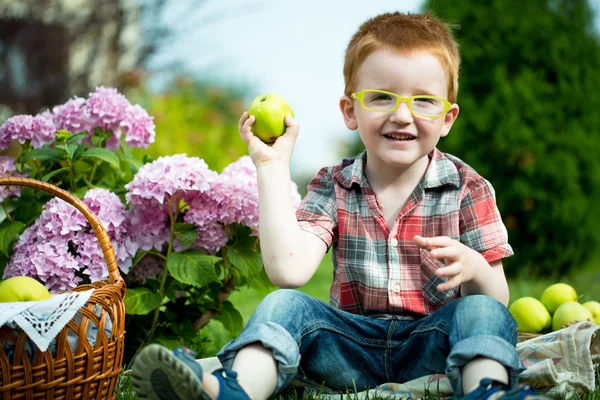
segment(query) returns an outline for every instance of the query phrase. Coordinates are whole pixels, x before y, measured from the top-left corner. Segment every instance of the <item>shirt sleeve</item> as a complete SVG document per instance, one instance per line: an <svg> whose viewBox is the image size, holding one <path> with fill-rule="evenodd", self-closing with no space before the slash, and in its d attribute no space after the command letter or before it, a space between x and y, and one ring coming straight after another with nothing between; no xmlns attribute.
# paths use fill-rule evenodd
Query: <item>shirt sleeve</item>
<svg viewBox="0 0 600 400"><path fill-rule="evenodd" d="M460 238L461 242L482 254L488 263L512 256L514 253L512 248L508 242L508 234L496 204L495 193L491 184L486 180L482 178L474 183L471 190L467 192L461 203L460 214Z"/></svg>
<svg viewBox="0 0 600 400"><path fill-rule="evenodd" d="M334 183L331 168L326 167L321 169L313 179L308 183L308 192L296 212L296 215L301 229L313 233L326 243L328 251L337 237L337 216L336 197Z"/></svg>

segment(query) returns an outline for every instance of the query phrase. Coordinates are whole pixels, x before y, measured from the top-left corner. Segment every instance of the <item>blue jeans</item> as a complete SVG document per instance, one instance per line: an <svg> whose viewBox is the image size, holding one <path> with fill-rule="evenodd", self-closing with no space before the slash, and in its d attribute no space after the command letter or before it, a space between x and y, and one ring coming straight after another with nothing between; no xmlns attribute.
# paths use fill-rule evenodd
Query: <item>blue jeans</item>
<svg viewBox="0 0 600 400"><path fill-rule="evenodd" d="M517 333L515 321L504 305L488 296L470 295L450 302L434 313L416 320L382 319L342 311L299 291L284 289L270 293L259 305L240 336L226 344L217 355L224 367L231 368L237 351L250 344L259 342L266 348L272 350L278 369L276 395L289 386L298 373L328 387L341 390L350 389L366 390L386 382L405 382L428 374L447 373L456 395L462 394L461 367L478 355L496 360L508 368L511 384L516 385L519 372L524 370L515 348Z"/></svg>

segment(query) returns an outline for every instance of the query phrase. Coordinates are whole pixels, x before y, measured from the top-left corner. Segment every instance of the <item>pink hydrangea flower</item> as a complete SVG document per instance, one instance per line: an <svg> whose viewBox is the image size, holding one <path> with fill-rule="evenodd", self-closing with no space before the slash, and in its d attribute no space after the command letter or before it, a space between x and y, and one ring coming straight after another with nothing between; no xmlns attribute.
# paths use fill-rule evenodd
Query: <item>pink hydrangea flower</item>
<svg viewBox="0 0 600 400"><path fill-rule="evenodd" d="M56 128L54 124L52 114L48 112L44 112L35 116L27 115L17 115L10 118L0 127L0 149L4 149L8 148L13 140L17 140L21 145L29 140L34 148L38 148L54 138L56 132Z"/></svg>
<svg viewBox="0 0 600 400"><path fill-rule="evenodd" d="M212 183L217 179L218 174L208 168L207 164L202 159L195 157L188 157L184 154L162 157L151 163L144 165L134 177L132 181L125 186L128 191L126 198L130 206L132 231L131 235L134 241L143 249L148 251L151 247L161 251L163 245L168 242L170 229L169 204L172 212L178 212L182 200L189 204L197 197L209 191Z"/></svg>
<svg viewBox="0 0 600 400"><path fill-rule="evenodd" d="M78 97L73 97L64 104L53 108L53 115L54 123L57 129L64 129L74 134L84 131L90 131L91 129L90 118L88 114L88 110L85 106L85 99Z"/></svg>
<svg viewBox="0 0 600 400"><path fill-rule="evenodd" d="M16 169L16 160L10 157L6 156L0 156L0 177L25 177L26 175L18 172ZM21 186L0 186L0 201L1 201L8 197L15 196L20 196L21 190Z"/></svg>
<svg viewBox="0 0 600 400"><path fill-rule="evenodd" d="M86 109L90 119L90 123L92 127L101 127L107 130L112 130L113 136L108 140L106 148L113 150L119 148L119 140L121 136L121 130L120 125L125 115L126 110L132 105L125 96L120 93L114 88L108 88L101 86L96 88L95 92L91 92L86 102Z"/></svg>
<svg viewBox="0 0 600 400"><path fill-rule="evenodd" d="M121 127L125 133L125 139L128 146L142 148L147 148L150 144L154 142L155 136L155 129L154 118L149 115L146 110L137 104L126 109L124 117L120 124Z"/></svg>
<svg viewBox="0 0 600 400"><path fill-rule="evenodd" d="M184 217L184 221L195 225L198 235L197 239L190 247L202 250L209 254L216 254L220 248L226 244L229 238L222 224L218 220L218 203L207 194L195 197L189 204L189 208Z"/></svg>
<svg viewBox="0 0 600 400"><path fill-rule="evenodd" d="M33 118L32 127L33 134L31 139L32 147L37 148L54 139L57 131L53 121L53 117L52 113L46 111L37 115Z"/></svg>
<svg viewBox="0 0 600 400"><path fill-rule="evenodd" d="M249 156L243 156L236 161L228 165L223 171L213 186L210 192L210 197L217 202L218 221L226 225L236 223L258 230L258 191L256 169ZM299 206L301 199L297 186L294 182L291 182L291 189L290 200L295 209Z"/></svg>

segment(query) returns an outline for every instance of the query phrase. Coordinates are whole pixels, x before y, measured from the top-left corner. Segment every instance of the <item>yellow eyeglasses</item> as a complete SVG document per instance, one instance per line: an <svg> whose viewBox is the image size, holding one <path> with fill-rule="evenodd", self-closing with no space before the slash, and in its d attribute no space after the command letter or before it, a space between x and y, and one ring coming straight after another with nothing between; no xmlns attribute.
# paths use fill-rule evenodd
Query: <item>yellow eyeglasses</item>
<svg viewBox="0 0 600 400"><path fill-rule="evenodd" d="M438 118L444 115L451 107L451 103L444 99L436 96L426 95L419 95L408 97L402 97L392 92L380 90L371 90L369 89L354 93L351 93L351 97L360 101L362 107L367 110L377 112L394 112L402 101L406 101L410 111L414 115L432 118Z"/></svg>

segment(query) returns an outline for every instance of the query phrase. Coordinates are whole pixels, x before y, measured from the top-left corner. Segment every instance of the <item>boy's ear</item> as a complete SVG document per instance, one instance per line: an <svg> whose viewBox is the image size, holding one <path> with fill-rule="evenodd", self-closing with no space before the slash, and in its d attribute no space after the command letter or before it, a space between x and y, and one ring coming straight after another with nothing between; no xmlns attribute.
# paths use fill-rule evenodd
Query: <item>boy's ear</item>
<svg viewBox="0 0 600 400"><path fill-rule="evenodd" d="M451 107L449 111L445 114L444 118L444 122L441 134L441 138L447 136L449 132L459 113L459 108L458 104L454 103Z"/></svg>
<svg viewBox="0 0 600 400"><path fill-rule="evenodd" d="M345 126L350 130L357 130L358 126L355 115L354 102L350 97L344 95L341 98L339 103L340 109L343 115Z"/></svg>

